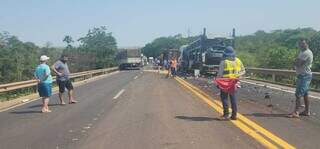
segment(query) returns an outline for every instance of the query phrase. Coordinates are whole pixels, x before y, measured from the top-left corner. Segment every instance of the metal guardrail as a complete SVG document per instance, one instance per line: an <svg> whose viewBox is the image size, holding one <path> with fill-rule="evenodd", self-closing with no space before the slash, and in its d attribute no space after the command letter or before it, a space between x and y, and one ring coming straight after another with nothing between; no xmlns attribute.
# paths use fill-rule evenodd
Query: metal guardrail
<svg viewBox="0 0 320 149"><path fill-rule="evenodd" d="M272 69L256 68L246 68L246 74L249 76L253 76L259 74L267 75L271 75L272 77L272 81L276 83L276 76L292 77L297 75L296 74L294 70ZM21 89L29 87L32 87L37 85L37 81L35 80L27 80L29 81L24 81L11 83L5 84L0 85L0 93L6 92L14 90ZM94 75L99 73L103 74L117 70L118 70L118 67L111 67L113 68L102 69L87 71L75 73L71 74L70 77L72 79L79 78L83 77L84 79L89 78L90 78ZM320 72L313 72L313 79L316 80L320 81ZM55 76L53 79L55 80Z"/></svg>
<svg viewBox="0 0 320 149"><path fill-rule="evenodd" d="M275 69L271 69L257 68L246 68L246 74L250 76L257 74L270 75L272 76L272 81L276 81L276 76L282 76L289 77L296 76L296 71L292 70ZM316 80L320 80L320 72L313 72L313 79Z"/></svg>
<svg viewBox="0 0 320 149"><path fill-rule="evenodd" d="M6 92L14 90L21 89L29 87L32 87L37 85L37 81L35 80L27 80L29 81L13 82L15 83L1 84L0 87L0 93ZM85 79L90 78L94 75L99 74L106 74L106 73L118 70L118 67L111 67L113 68L102 69L87 71L75 73L72 73L70 76L71 79L79 78L83 77ZM53 77L53 79L54 81L56 77Z"/></svg>

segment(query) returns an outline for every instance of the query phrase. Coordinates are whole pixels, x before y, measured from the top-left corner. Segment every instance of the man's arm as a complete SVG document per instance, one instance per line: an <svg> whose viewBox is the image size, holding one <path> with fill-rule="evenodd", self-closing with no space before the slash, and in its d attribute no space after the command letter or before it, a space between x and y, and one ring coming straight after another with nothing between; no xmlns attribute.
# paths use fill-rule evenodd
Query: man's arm
<svg viewBox="0 0 320 149"><path fill-rule="evenodd" d="M36 73L36 70L34 73L34 77L37 81L39 84L41 81L38 77Z"/></svg>
<svg viewBox="0 0 320 149"><path fill-rule="evenodd" d="M306 54L302 54L302 55L297 57L295 60L295 66L300 66L305 65L310 58L310 56L305 53Z"/></svg>
<svg viewBox="0 0 320 149"><path fill-rule="evenodd" d="M301 66L306 63L306 60L301 59L297 58L295 60L295 66Z"/></svg>
<svg viewBox="0 0 320 149"><path fill-rule="evenodd" d="M246 72L245 73L245 68L242 62L240 60L241 69L239 73L240 77L244 75Z"/></svg>
<svg viewBox="0 0 320 149"><path fill-rule="evenodd" d="M221 61L219 65L219 70L217 76L217 78L219 78L223 77L224 67L224 61Z"/></svg>
<svg viewBox="0 0 320 149"><path fill-rule="evenodd" d="M63 73L58 72L56 67L57 63L58 62L54 63L51 67L52 70L59 76L63 75L61 74Z"/></svg>

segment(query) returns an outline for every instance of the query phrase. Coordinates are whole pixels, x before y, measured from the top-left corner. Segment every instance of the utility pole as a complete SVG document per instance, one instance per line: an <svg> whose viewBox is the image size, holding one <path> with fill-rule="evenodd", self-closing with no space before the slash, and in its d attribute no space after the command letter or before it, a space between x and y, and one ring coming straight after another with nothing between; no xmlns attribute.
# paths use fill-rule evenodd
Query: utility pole
<svg viewBox="0 0 320 149"><path fill-rule="evenodd" d="M189 27L187 30L187 37L189 38L191 34L191 31Z"/></svg>
<svg viewBox="0 0 320 149"><path fill-rule="evenodd" d="M235 28L233 28L232 33L232 39L233 37L232 45L234 49L235 47L235 36L236 36L235 32Z"/></svg>

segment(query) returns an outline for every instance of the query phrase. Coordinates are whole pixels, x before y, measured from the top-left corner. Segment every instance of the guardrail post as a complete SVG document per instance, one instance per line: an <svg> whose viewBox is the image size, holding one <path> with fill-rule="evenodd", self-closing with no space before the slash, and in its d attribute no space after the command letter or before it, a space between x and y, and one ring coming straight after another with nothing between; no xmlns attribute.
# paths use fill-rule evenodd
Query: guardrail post
<svg viewBox="0 0 320 149"><path fill-rule="evenodd" d="M276 79L276 75L274 74L272 74L272 81L274 81L275 83Z"/></svg>

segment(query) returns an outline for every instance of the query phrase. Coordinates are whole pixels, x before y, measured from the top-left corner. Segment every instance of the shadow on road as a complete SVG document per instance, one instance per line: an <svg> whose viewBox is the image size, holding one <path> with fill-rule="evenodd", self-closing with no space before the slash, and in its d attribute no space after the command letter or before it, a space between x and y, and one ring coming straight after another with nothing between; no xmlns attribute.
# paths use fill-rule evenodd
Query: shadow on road
<svg viewBox="0 0 320 149"><path fill-rule="evenodd" d="M33 110L29 111L14 111L9 113L16 114L29 114L38 113L42 113L40 110L36 111L37 110Z"/></svg>
<svg viewBox="0 0 320 149"><path fill-rule="evenodd" d="M250 114L244 114L242 115L247 116L262 117L283 117L287 118L288 114L279 114L265 113L254 113Z"/></svg>
<svg viewBox="0 0 320 149"><path fill-rule="evenodd" d="M181 116L177 116L174 118L179 119L190 121L215 121L213 120L218 121L220 120L218 118L204 117L195 117Z"/></svg>
<svg viewBox="0 0 320 149"><path fill-rule="evenodd" d="M42 107L42 104L37 104L39 105L34 105L27 107L30 108L35 108ZM50 104L47 106L60 106L60 104Z"/></svg>

